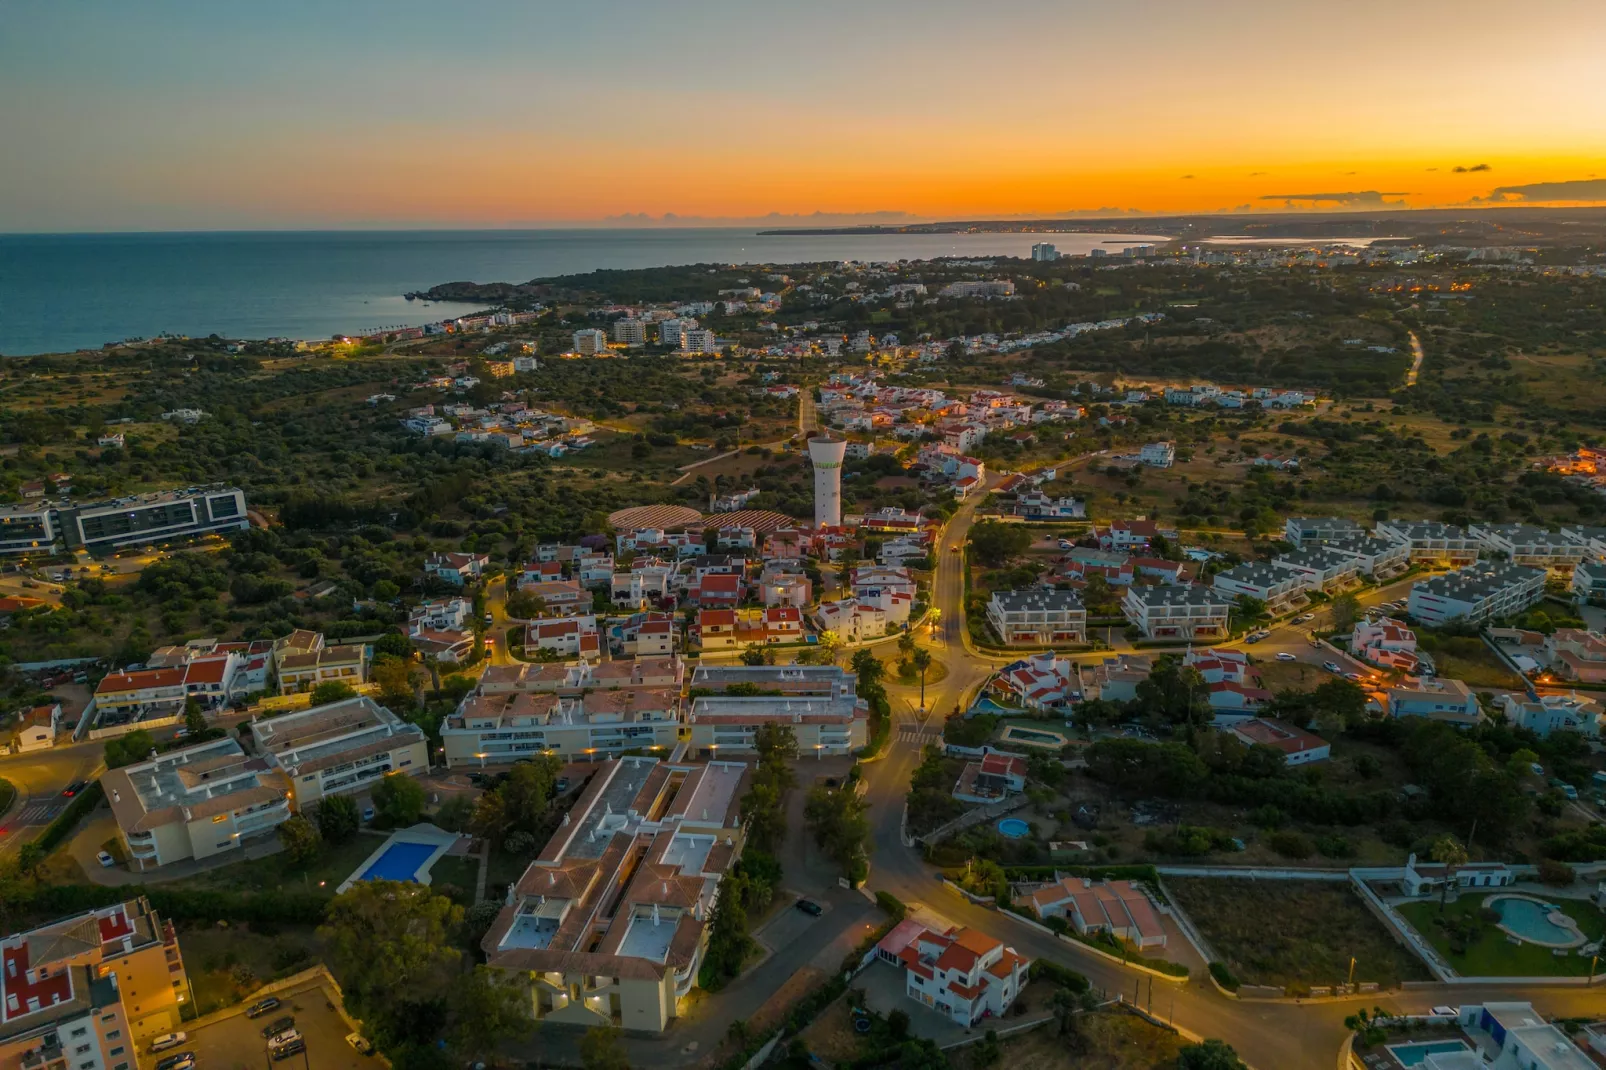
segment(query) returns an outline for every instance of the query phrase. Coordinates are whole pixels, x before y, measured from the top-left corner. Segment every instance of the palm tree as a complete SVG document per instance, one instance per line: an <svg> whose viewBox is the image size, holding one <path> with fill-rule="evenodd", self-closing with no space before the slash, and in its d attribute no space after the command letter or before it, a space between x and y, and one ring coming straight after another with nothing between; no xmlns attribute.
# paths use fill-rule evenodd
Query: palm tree
<svg viewBox="0 0 1606 1070"><path fill-rule="evenodd" d="M923 648L917 648L911 656L911 663L920 676L920 708L923 712L926 707L925 696L926 676L933 663L933 658L929 651Z"/></svg>
<svg viewBox="0 0 1606 1070"><path fill-rule="evenodd" d="M1446 907L1448 889L1455 878L1456 868L1468 861L1467 851L1456 838L1450 835L1444 835L1431 846L1430 855L1432 860L1445 865L1445 874L1441 889L1440 909L1442 914Z"/></svg>

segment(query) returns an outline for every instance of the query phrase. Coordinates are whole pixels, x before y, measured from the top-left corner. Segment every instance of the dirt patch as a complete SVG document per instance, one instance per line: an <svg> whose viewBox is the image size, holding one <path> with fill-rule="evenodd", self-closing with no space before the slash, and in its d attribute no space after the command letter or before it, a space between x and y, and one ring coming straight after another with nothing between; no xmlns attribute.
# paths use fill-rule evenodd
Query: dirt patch
<svg viewBox="0 0 1606 1070"><path fill-rule="evenodd" d="M853 1017L848 1007L846 994L834 1002L801 1034L810 1051L829 1063L842 1064L858 1056L858 1036L853 1032L852 1023Z"/></svg>
<svg viewBox="0 0 1606 1070"><path fill-rule="evenodd" d="M986 1043L954 1051L950 1063L957 1070L980 1070L985 1065L997 1065L1020 1070L1157 1070L1172 1066L1185 1042L1178 1034L1133 1015L1116 1012L1102 1012L1078 1016L1074 1033L1062 1035L1056 1022L1051 1021L1026 1033L1001 1040L1002 1058L995 1064L984 1063Z"/></svg>
<svg viewBox="0 0 1606 1070"><path fill-rule="evenodd" d="M827 979L827 975L822 971L806 966L786 981L748 1020L749 1033L761 1034L779 1024L795 1003Z"/></svg>

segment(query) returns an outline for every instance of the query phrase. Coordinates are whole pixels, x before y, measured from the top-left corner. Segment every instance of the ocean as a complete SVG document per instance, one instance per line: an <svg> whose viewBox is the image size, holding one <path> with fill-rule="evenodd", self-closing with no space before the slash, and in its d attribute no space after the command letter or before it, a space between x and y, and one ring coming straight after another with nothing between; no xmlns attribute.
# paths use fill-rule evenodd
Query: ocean
<svg viewBox="0 0 1606 1070"><path fill-rule="evenodd" d="M508 282L607 268L640 268L695 263L797 263L814 261L923 259L941 256L1027 256L1034 241L1050 241L1066 254L1164 239L1134 234L1009 234L760 236L756 227L474 231L153 233L141 234L0 235L0 355L23 355L68 351L164 333L255 338L315 339L442 320L479 306L405 300L401 295L451 281Z"/></svg>

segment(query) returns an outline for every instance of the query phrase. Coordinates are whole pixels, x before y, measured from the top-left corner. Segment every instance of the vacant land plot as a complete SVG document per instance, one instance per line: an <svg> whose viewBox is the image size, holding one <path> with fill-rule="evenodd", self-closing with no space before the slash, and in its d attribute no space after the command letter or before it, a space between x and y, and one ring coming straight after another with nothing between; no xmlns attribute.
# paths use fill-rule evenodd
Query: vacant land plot
<svg viewBox="0 0 1606 1070"><path fill-rule="evenodd" d="M1366 909L1347 882L1172 878L1165 883L1198 927L1202 935L1242 983L1283 987L1344 983L1349 976L1351 955L1355 958L1354 980L1392 987L1405 980L1431 980L1431 975L1419 960L1395 941L1387 929Z"/></svg>
<svg viewBox="0 0 1606 1070"><path fill-rule="evenodd" d="M1179 1035L1135 1016L1117 1012L1102 1012L1079 1016L1074 1034L1062 1035L1054 1021L1019 1036L1001 1041L1002 1058L995 1064L1015 1070L1056 1070L1073 1067L1077 1070L1161 1070L1172 1067L1185 1042ZM971 1046L951 1053L950 1064L958 1070L981 1070L985 1065L985 1044Z"/></svg>
<svg viewBox="0 0 1606 1070"><path fill-rule="evenodd" d="M1527 943L1513 944L1498 926L1479 917L1486 895L1465 895L1446 905L1442 914L1437 900L1403 904L1395 909L1421 933L1457 972L1469 976L1581 976L1589 974L1591 956L1556 955L1550 949ZM1606 915L1586 901L1556 899L1556 905L1576 922L1592 943L1606 935ZM1462 953L1452 950L1452 927L1460 929Z"/></svg>
<svg viewBox="0 0 1606 1070"><path fill-rule="evenodd" d="M194 991L196 1011L204 1015L245 999L263 985L314 965L322 951L314 929L309 926L270 927L268 932L258 932L241 923L224 927L200 925L186 926L179 931L179 944Z"/></svg>

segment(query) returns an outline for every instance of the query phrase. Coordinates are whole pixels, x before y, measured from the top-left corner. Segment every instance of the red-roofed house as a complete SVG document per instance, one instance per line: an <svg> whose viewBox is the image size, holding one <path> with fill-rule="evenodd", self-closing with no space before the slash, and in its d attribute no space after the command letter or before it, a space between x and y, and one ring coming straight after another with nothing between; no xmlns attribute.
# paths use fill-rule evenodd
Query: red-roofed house
<svg viewBox="0 0 1606 1070"><path fill-rule="evenodd" d="M168 716L182 710L186 694L184 682L186 671L182 668L163 668L122 673L114 672L104 677L96 689L95 702L97 709L116 720L141 719L152 716Z"/></svg>
<svg viewBox="0 0 1606 1070"><path fill-rule="evenodd" d="M1225 729L1247 744L1269 746L1282 752L1287 765L1301 765L1329 759L1331 750L1329 743L1310 733L1274 720L1250 719L1228 725Z"/></svg>
<svg viewBox="0 0 1606 1070"><path fill-rule="evenodd" d="M1158 912L1146 892L1131 881L1096 882L1086 878L1067 877L1032 892L1030 902L1040 918L1065 917L1083 936L1105 931L1140 948L1166 946L1167 937Z"/></svg>
<svg viewBox="0 0 1606 1070"><path fill-rule="evenodd" d="M967 763L952 792L953 797L964 802L990 803L1011 795L1023 792L1026 784L1027 762L1022 756L1000 753L988 753L978 762Z"/></svg>
<svg viewBox="0 0 1606 1070"><path fill-rule="evenodd" d="M246 659L235 653L229 652L219 656L198 657L191 660L184 666L184 683L186 695L194 697L207 709L214 709L228 702L235 690L237 676L243 667Z"/></svg>
<svg viewBox="0 0 1606 1070"><path fill-rule="evenodd" d="M37 706L23 714L11 743L12 753L23 753L45 749L53 746L60 727L62 716L62 705L58 702L53 704Z"/></svg>
<svg viewBox="0 0 1606 1070"><path fill-rule="evenodd" d="M761 609L701 609L691 631L692 638L705 650L727 649L759 643L801 642L803 637L803 618L801 610L793 606L774 606Z"/></svg>
<svg viewBox="0 0 1606 1070"><path fill-rule="evenodd" d="M525 650L540 649L553 651L564 657L577 657L593 660L601 657L600 636L596 616L586 615L532 621L526 627Z"/></svg>
<svg viewBox="0 0 1606 1070"><path fill-rule="evenodd" d="M1030 961L990 936L973 929L956 928L943 935L922 927L917 934L907 922L894 929L877 947L877 956L904 967L907 995L967 1028L988 1017L1002 1017L1026 982Z"/></svg>
<svg viewBox="0 0 1606 1070"><path fill-rule="evenodd" d="M1147 548L1153 539L1159 532L1155 522L1144 520L1116 520L1104 527L1094 526L1093 533L1101 548L1107 550L1126 550Z"/></svg>
<svg viewBox="0 0 1606 1070"><path fill-rule="evenodd" d="M1222 680L1208 685L1207 699L1212 710L1214 723L1219 726L1238 720L1250 718L1265 705L1274 699L1272 691L1246 683L1240 683L1230 680Z"/></svg>
<svg viewBox="0 0 1606 1070"><path fill-rule="evenodd" d="M1350 642L1351 653L1373 665L1414 675L1419 669L1420 661L1416 653L1417 643L1415 633L1400 621L1385 617L1356 623Z"/></svg>
<svg viewBox="0 0 1606 1070"><path fill-rule="evenodd" d="M699 576L687 590L688 602L703 608L727 608L739 605L744 594L744 577L735 573L718 573L710 572Z"/></svg>

